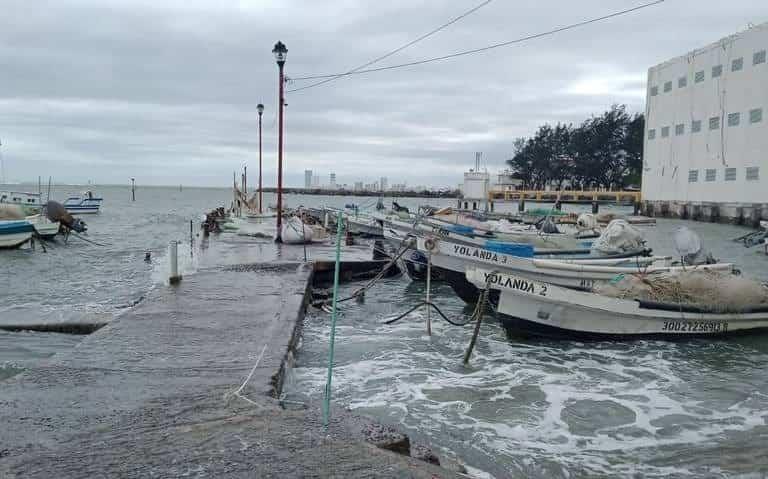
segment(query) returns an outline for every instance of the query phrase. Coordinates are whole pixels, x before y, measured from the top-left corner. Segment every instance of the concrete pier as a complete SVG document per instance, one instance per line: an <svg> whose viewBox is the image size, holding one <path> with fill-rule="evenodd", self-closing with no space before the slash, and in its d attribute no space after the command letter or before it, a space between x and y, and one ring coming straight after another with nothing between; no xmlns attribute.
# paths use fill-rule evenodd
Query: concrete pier
<svg viewBox="0 0 768 479"><path fill-rule="evenodd" d="M58 355L0 384L0 478L180 477L455 477L455 473L419 460L376 447L364 441L358 425L335 407L329 431L322 429L319 411L281 409L278 397L298 341L314 270L312 264L285 261L228 265L211 268L186 277L177 286L157 288L142 303L84 339L75 349Z"/></svg>

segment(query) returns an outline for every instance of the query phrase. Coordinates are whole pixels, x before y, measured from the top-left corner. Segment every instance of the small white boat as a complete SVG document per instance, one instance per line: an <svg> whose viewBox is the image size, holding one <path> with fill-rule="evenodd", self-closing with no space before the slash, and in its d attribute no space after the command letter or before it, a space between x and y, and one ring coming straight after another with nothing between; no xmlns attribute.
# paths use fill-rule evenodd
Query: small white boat
<svg viewBox="0 0 768 479"><path fill-rule="evenodd" d="M0 191L0 204L16 205L21 209L24 215L31 215L39 213L42 207L41 196L39 193L34 193L10 191Z"/></svg>
<svg viewBox="0 0 768 479"><path fill-rule="evenodd" d="M77 196L70 196L63 204L68 212L73 215L84 214L96 214L100 212L100 209L103 199L99 197L95 197L91 191L87 191L83 195Z"/></svg>
<svg viewBox="0 0 768 479"><path fill-rule="evenodd" d="M634 339L648 337L674 338L689 336L707 336L754 332L768 329L768 303L761 303L753 306L745 305L736 312L722 312L702 306L610 297L593 292L570 289L516 275L495 272L489 269L470 267L466 273L466 278L479 288L489 288L500 292L496 308L500 322L512 334L528 334L575 339ZM655 281L651 276L648 281Z"/></svg>
<svg viewBox="0 0 768 479"><path fill-rule="evenodd" d="M38 237L45 239L51 239L59 233L60 229L60 223L51 221L46 217L41 214L37 215L27 216L25 220L32 224Z"/></svg>
<svg viewBox="0 0 768 479"><path fill-rule="evenodd" d="M315 242L323 241L328 238L327 234L321 226L314 227L306 224L298 217L292 216L285 221L282 226L282 231L281 238L283 243L288 244L307 244Z"/></svg>
<svg viewBox="0 0 768 479"><path fill-rule="evenodd" d="M32 224L25 220L14 220L10 221L0 221L0 248L17 248L30 240L35 230Z"/></svg>

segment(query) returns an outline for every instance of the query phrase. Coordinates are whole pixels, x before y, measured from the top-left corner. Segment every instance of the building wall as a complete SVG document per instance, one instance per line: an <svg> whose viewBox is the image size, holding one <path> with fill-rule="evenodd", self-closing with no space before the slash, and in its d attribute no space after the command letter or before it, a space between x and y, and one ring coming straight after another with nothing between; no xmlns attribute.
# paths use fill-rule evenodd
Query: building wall
<svg viewBox="0 0 768 479"><path fill-rule="evenodd" d="M768 22L649 69L646 109L646 123L642 191L644 201L706 202L725 203L768 203L768 62L766 58L768 47ZM722 73L717 76L717 66L722 65Z"/></svg>
<svg viewBox="0 0 768 479"><path fill-rule="evenodd" d="M490 175L486 172L478 172L470 170L470 172L464 172L464 182L462 190L464 198L468 199L487 200L490 180Z"/></svg>

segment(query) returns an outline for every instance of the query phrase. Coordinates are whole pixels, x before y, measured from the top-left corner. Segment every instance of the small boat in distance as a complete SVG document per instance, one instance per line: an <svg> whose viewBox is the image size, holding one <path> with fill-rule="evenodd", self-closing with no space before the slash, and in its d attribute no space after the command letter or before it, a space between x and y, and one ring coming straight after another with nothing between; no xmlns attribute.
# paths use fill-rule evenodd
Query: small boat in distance
<svg viewBox="0 0 768 479"><path fill-rule="evenodd" d="M7 204L16 205L22 208L25 215L30 215L39 213L42 207L41 196L39 193L34 193L10 191L0 191L0 204Z"/></svg>
<svg viewBox="0 0 768 479"><path fill-rule="evenodd" d="M100 209L103 199L99 197L95 197L91 191L87 191L81 196L70 196L63 204L66 209L69 213L74 215L83 214L96 214L100 212Z"/></svg>
<svg viewBox="0 0 768 479"><path fill-rule="evenodd" d="M32 237L35 230L32 224L25 220L16 220L6 221L0 221L0 248L16 248L29 241Z"/></svg>

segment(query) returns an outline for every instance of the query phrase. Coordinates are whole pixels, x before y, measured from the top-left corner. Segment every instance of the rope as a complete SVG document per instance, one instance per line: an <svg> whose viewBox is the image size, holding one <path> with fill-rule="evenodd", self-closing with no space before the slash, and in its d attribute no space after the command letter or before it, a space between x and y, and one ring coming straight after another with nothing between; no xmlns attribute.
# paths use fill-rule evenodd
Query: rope
<svg viewBox="0 0 768 479"><path fill-rule="evenodd" d="M413 246L413 242L412 238L404 238L401 242L400 249L396 256L391 259L378 274L362 287L354 291L351 296L336 301L339 303L346 302L356 298L364 294L369 289L374 286L377 282L383 278L386 273L402 256L406 252ZM328 299L317 306L327 312L328 311L324 308L329 304Z"/></svg>
<svg viewBox="0 0 768 479"><path fill-rule="evenodd" d="M264 355L267 345L266 343L262 349L260 354L257 360L252 369L240 387L236 390L225 394L224 399L228 401L231 396L235 396L253 405L259 406L259 404L244 396L240 394L247 384L252 377Z"/></svg>

